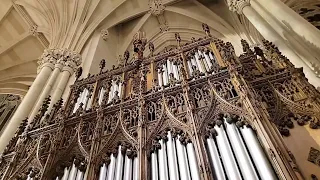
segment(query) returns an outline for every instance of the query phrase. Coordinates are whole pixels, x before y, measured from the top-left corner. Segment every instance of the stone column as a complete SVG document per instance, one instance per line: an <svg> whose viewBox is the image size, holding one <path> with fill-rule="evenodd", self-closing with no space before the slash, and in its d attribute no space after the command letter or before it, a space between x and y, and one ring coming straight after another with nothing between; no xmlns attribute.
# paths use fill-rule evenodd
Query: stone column
<svg viewBox="0 0 320 180"><path fill-rule="evenodd" d="M255 0L257 1L263 6L280 21L286 25L296 33L302 37L304 37L306 40L320 48L320 31L314 26L301 16L285 4L280 0Z"/></svg>
<svg viewBox="0 0 320 180"><path fill-rule="evenodd" d="M21 121L27 117L32 109L41 92L51 73L53 68L54 68L53 61L47 58L43 58L40 62L41 64L38 69L39 69L39 72L36 78L19 106L6 127L3 132L0 138L0 152L2 153L10 139L13 137L18 126L20 125Z"/></svg>
<svg viewBox="0 0 320 180"><path fill-rule="evenodd" d="M254 9L264 18L281 37L287 41L287 43L299 56L313 71L316 75L320 75L315 72L314 66L320 63L319 58L319 52L315 51L306 43L300 38L297 39L297 35L293 32L288 29L271 14L256 0L253 0L250 2L253 9Z"/></svg>
<svg viewBox="0 0 320 180"><path fill-rule="evenodd" d="M320 84L320 80L308 65L289 47L287 46L285 42L279 34L252 8L250 4L250 0L227 0L228 5L230 10L234 12L236 12L240 14L244 14L247 18L255 27L261 34L264 38L274 43L284 55L288 57L291 62L296 66L294 67L303 67L303 70L310 83L319 88Z"/></svg>
<svg viewBox="0 0 320 180"><path fill-rule="evenodd" d="M55 82L63 66L61 63L56 63L55 66L54 70L51 75L42 92L39 98L30 115L28 121L30 122L35 117L43 103L44 99L49 96L49 92L50 93Z"/></svg>
<svg viewBox="0 0 320 180"><path fill-rule="evenodd" d="M60 50L60 59L57 61L65 66L62 68L62 72L60 75L60 77L58 83L56 87L52 93L51 100L48 110L49 113L51 109L56 102L61 98L66 87L68 83L70 76L74 73L76 68L80 65L81 61L81 55L75 52L73 52L66 50Z"/></svg>

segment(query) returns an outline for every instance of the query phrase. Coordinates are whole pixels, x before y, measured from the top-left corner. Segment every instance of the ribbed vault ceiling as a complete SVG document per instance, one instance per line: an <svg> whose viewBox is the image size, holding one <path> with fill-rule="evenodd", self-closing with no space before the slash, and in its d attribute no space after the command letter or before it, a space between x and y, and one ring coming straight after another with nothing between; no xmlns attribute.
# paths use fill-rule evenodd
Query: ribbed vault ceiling
<svg viewBox="0 0 320 180"><path fill-rule="evenodd" d="M201 26L203 22L207 23L211 29L211 35L234 43L236 49L240 50L239 42L242 37L252 43L257 43L261 38L259 34L245 18L229 12L223 0L102 0L13 0L1 0L0 5L0 93L7 93L24 95L34 79L36 75L37 59L41 54L45 48L67 48L75 51L82 52L89 42L90 37L105 29L109 31L109 38L105 41L99 39L99 44L109 48L108 54L102 54L93 60L92 66L98 62L100 57L106 56L107 59L113 59L121 54L126 50L132 50L132 37L138 31L146 31L147 39L155 44L156 52L162 51L165 47L176 45L174 33L179 32L183 43L190 41L191 37L197 38L204 36ZM157 2L162 2L164 9L160 14L152 13ZM33 36L31 32L32 28L36 29L40 36ZM293 0L283 0L288 4L293 5ZM145 53L148 56L148 47Z"/></svg>

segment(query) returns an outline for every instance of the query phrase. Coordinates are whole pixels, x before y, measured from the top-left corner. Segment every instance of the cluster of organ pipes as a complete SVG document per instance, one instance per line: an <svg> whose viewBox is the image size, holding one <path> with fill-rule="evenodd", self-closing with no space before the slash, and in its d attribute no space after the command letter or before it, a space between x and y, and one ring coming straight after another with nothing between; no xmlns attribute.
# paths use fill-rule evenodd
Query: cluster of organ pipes
<svg viewBox="0 0 320 180"><path fill-rule="evenodd" d="M86 179L85 176L86 171L86 167L85 163L80 161L79 159L75 158L73 161L72 165L69 167L65 167L64 170L63 176L61 178L57 177L56 178L55 180L82 180Z"/></svg>
<svg viewBox="0 0 320 180"><path fill-rule="evenodd" d="M92 92L90 92L86 87L81 93L78 98L73 110L73 113L75 113L80 106L83 106L84 109L87 110L91 108L93 100Z"/></svg>
<svg viewBox="0 0 320 180"><path fill-rule="evenodd" d="M216 59L216 58L212 52L208 50L204 51L202 48L202 50L198 49L191 52L190 53L187 59L188 68L191 75L192 75L194 71L200 71L201 73L205 73L210 72L213 66L213 64L217 64Z"/></svg>
<svg viewBox="0 0 320 180"><path fill-rule="evenodd" d="M213 64L217 64L216 59L214 55L211 51L202 49L197 49L199 50L195 50L191 53L189 55L186 62L187 62L188 70L190 74L191 75L195 74L198 70L199 73L204 75L206 73L212 72ZM181 64L178 63L169 58L165 61L163 61L158 69L158 83L159 87L165 86L169 86L170 85L170 81L179 81L180 79L179 69L181 68Z"/></svg>
<svg viewBox="0 0 320 180"><path fill-rule="evenodd" d="M181 179L186 180L200 180L200 175L196 156L194 148L192 143L182 136L171 133L173 132L168 131L167 135L160 139L158 137L156 144L153 149L150 153L151 179L154 180L177 180Z"/></svg>
<svg viewBox="0 0 320 180"><path fill-rule="evenodd" d="M113 100L117 100L121 98L122 83L118 80L112 80L110 90L108 95L104 94L106 93L106 89L103 87L100 89L98 99L98 104L101 105L105 98L106 100L107 98L107 104L111 103ZM83 109L88 110L92 107L93 103L93 95L91 91L86 88L80 93L80 94L74 107L73 112L74 114L80 106L83 106Z"/></svg>
<svg viewBox="0 0 320 180"><path fill-rule="evenodd" d="M230 117L226 117L213 124L209 125L209 129L210 135L207 136L206 141L207 149L215 179L221 180L234 179L255 180L259 179L266 180L274 180L278 179L268 159L259 142L255 133L250 126L246 125L241 121L234 122L236 121Z"/></svg>
<svg viewBox="0 0 320 180"><path fill-rule="evenodd" d="M118 152L110 155L110 159L106 162L100 167L99 176L99 180L138 180L138 175L139 167L138 158L133 151L127 149L120 145L118 148Z"/></svg>
<svg viewBox="0 0 320 180"><path fill-rule="evenodd" d="M121 98L122 86L122 82L121 84L120 80L112 80L110 90L108 95L104 93L106 93L106 90L103 86L99 91L98 102L100 106L104 100L107 99L107 104L111 103L113 100L117 100Z"/></svg>

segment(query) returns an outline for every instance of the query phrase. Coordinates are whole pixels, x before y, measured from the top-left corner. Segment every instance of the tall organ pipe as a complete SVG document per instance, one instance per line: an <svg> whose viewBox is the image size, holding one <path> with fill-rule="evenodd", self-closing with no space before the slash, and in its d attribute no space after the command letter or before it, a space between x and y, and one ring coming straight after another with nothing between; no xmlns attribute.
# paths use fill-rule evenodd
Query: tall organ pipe
<svg viewBox="0 0 320 180"><path fill-rule="evenodd" d="M256 136L252 129L246 126L242 127L244 128L240 128L241 133L247 146L259 173L260 177L264 180L276 180L277 178L262 148L260 145Z"/></svg>
<svg viewBox="0 0 320 180"><path fill-rule="evenodd" d="M161 149L158 150L159 166L159 176L160 174L159 179L162 180L168 180L168 169L166 149L165 142L162 138L162 140L159 140L160 146L161 144Z"/></svg>
<svg viewBox="0 0 320 180"><path fill-rule="evenodd" d="M132 180L132 172L133 174L132 169L132 159L127 156L129 155L126 155L125 158L124 173L124 175L123 180Z"/></svg>
<svg viewBox="0 0 320 180"><path fill-rule="evenodd" d="M107 167L105 163L104 163L102 167L101 165L100 171L99 180L106 180L107 171Z"/></svg>
<svg viewBox="0 0 320 180"><path fill-rule="evenodd" d="M200 180L200 177L198 165L195 152L194 148L192 144L193 143L188 143L186 146L188 157L188 162L190 167L191 175L192 180Z"/></svg>
<svg viewBox="0 0 320 180"><path fill-rule="evenodd" d="M139 166L138 157L135 157L133 161L133 180L138 180L139 178L139 173L138 175L139 171Z"/></svg>
<svg viewBox="0 0 320 180"><path fill-rule="evenodd" d="M217 179L218 180L226 180L226 177L224 172L223 169L222 163L221 163L219 154L216 146L214 141L211 136L210 138L207 139L207 143L210 155L211 161L214 170L213 174L214 173Z"/></svg>
<svg viewBox="0 0 320 180"><path fill-rule="evenodd" d="M169 131L167 136L168 138L167 146L168 156L169 172L170 180L179 180L179 174L176 158L176 152L174 148L174 142L170 131Z"/></svg>
<svg viewBox="0 0 320 180"><path fill-rule="evenodd" d="M256 173L253 165L250 159L249 155L246 151L245 147L239 134L238 133L238 132L234 123L230 123L230 125L227 121L226 126L227 133L230 139L231 144L234 150L234 152L242 174L244 179L249 180L254 180L259 179Z"/></svg>
<svg viewBox="0 0 320 180"><path fill-rule="evenodd" d="M68 180L68 178L70 170L68 167L65 167L64 171L64 175L62 176L61 180Z"/></svg>
<svg viewBox="0 0 320 180"><path fill-rule="evenodd" d="M115 180L121 180L122 178L123 171L124 159L123 155L121 151L122 151L122 146L119 146L118 154L117 159L116 167L115 176Z"/></svg>
<svg viewBox="0 0 320 180"><path fill-rule="evenodd" d="M160 69L159 71L158 69L158 81L159 87L162 87L163 85L163 74Z"/></svg>
<svg viewBox="0 0 320 180"><path fill-rule="evenodd" d="M179 139L180 139L180 137L178 134L178 138L176 140L176 147L178 158L180 177L181 179L186 180L190 180L190 175L189 168L187 163L186 150L184 146Z"/></svg>
<svg viewBox="0 0 320 180"><path fill-rule="evenodd" d="M203 68L201 63L202 63L200 58L199 57L198 53L196 52L194 56L196 60L197 65L200 72L204 73L205 71Z"/></svg>
<svg viewBox="0 0 320 180"><path fill-rule="evenodd" d="M158 180L159 176L158 178L158 167L157 156L156 152L152 152L151 157L151 161L152 169L151 174L152 172L152 180Z"/></svg>
<svg viewBox="0 0 320 180"><path fill-rule="evenodd" d="M76 164L73 164L69 175L68 180L75 180L77 173L77 169L75 165Z"/></svg>
<svg viewBox="0 0 320 180"><path fill-rule="evenodd" d="M222 124L220 127L216 125L214 127L218 134L216 137L219 150L220 150L223 162L226 168L226 172L228 177L228 179L235 179L240 180L242 179L239 171L234 157L233 156L232 150L227 137L225 133Z"/></svg>
<svg viewBox="0 0 320 180"><path fill-rule="evenodd" d="M78 169L77 172L76 180L82 180L83 178L84 173Z"/></svg>
<svg viewBox="0 0 320 180"><path fill-rule="evenodd" d="M111 156L111 160L109 165L108 167L108 171L107 180L114 180L115 174L116 161L117 159L113 153Z"/></svg>

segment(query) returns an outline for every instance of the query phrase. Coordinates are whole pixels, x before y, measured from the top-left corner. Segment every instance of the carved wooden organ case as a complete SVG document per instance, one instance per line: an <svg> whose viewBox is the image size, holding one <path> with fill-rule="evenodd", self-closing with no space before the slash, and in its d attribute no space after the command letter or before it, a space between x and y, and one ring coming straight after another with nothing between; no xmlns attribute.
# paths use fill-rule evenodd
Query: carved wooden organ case
<svg viewBox="0 0 320 180"><path fill-rule="evenodd" d="M63 106L62 100L55 104L52 110L47 111L50 98L46 99L37 116L28 125L25 119L1 156L0 171L0 179L26 179L30 180L43 179L75 180L90 179L116 180L150 179L154 180L163 179L283 179L288 178L296 179L299 175L299 170L292 155L282 142L281 135L289 136L295 120L300 126L309 123L311 128L319 128L319 92L308 83L301 69L296 69L271 42L265 41L261 47L250 48L247 42L242 40L244 55L236 56L232 45L211 36L208 26L203 23L203 28L206 33L205 38L193 39L187 44L181 44L180 35L176 33L177 47L154 54L154 47L152 43L148 43L141 32L134 37L134 56L130 57L129 51L125 52L117 67L104 71L105 61L100 62L100 73L80 80L81 68L77 73L77 80L71 87L71 94ZM147 57L142 56L146 45L151 54Z"/></svg>

